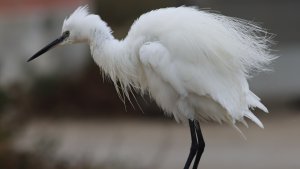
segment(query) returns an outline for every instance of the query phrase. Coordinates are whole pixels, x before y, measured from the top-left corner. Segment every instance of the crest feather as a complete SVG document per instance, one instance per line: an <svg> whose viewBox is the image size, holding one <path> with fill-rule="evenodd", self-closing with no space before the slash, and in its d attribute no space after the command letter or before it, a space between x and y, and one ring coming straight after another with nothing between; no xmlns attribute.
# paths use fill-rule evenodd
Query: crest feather
<svg viewBox="0 0 300 169"><path fill-rule="evenodd" d="M76 20L80 20L84 18L89 15L89 10L88 5L84 5L86 6L81 6L76 9L69 17L65 19L65 23L76 22Z"/></svg>

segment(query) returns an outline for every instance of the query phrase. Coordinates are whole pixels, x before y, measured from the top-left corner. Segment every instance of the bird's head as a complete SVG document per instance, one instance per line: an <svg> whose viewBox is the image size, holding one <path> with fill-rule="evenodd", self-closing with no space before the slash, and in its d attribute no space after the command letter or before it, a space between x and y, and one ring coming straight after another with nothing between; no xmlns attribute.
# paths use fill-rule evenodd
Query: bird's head
<svg viewBox="0 0 300 169"><path fill-rule="evenodd" d="M94 15L89 15L88 10L88 6L84 6L76 9L69 17L64 20L62 28L62 36L67 37L59 44L61 45L78 43L83 42L87 42L88 40L88 35L89 31L88 26L91 24L88 24L88 20L89 21L91 16L93 16Z"/></svg>
<svg viewBox="0 0 300 169"><path fill-rule="evenodd" d="M102 20L97 15L89 14L88 10L88 6L81 6L76 9L69 17L65 19L63 23L61 36L50 43L28 59L28 62L36 58L45 53L51 49L59 45L65 45L77 43L81 43L88 42L91 32L93 32L95 28L103 22L98 22Z"/></svg>

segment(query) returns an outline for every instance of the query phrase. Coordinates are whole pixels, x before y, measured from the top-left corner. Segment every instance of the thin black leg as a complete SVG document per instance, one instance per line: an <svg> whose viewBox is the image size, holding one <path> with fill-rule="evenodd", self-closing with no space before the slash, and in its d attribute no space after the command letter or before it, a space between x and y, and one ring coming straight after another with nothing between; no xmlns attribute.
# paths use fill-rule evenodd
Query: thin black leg
<svg viewBox="0 0 300 169"><path fill-rule="evenodd" d="M189 155L184 167L184 169L189 169L190 166L197 152L198 148L197 136L196 132L196 128L194 122L195 121L189 120L189 124L191 136L191 146Z"/></svg>
<svg viewBox="0 0 300 169"><path fill-rule="evenodd" d="M203 137L201 129L199 122L195 120L195 125L196 123L195 127L198 143L198 148L195 160L194 162L193 169L197 169L198 167L199 162L203 153L205 147L205 143Z"/></svg>

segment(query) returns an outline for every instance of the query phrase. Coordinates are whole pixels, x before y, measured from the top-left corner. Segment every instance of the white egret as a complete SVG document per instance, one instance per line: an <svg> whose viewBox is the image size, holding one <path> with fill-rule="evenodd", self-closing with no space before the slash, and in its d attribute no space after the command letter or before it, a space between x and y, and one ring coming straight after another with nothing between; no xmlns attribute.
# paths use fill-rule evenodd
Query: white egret
<svg viewBox="0 0 300 169"><path fill-rule="evenodd" d="M123 92L128 97L130 90L136 90L143 94L147 92L163 110L166 114L171 115L179 122L189 122L192 142L190 152L184 168L188 169L194 159L193 169L197 168L205 146L199 123L200 120L223 122L229 123L235 127L236 121L242 122L247 125L243 117L249 118L262 128L262 122L249 110L256 107L268 113L267 108L261 103L259 98L254 93L250 91L247 80L253 71L263 71L274 57L270 52L271 37L265 30L251 22L205 11L199 10L193 7L173 7L154 10L143 15L134 22L126 38L122 40L118 40L113 37L111 29L107 25L98 15L89 14L88 7L84 6L79 8L64 21L61 36L31 57L28 61L32 60L58 45L64 45L76 43L88 43L94 60L97 64L113 81L119 94Z"/></svg>

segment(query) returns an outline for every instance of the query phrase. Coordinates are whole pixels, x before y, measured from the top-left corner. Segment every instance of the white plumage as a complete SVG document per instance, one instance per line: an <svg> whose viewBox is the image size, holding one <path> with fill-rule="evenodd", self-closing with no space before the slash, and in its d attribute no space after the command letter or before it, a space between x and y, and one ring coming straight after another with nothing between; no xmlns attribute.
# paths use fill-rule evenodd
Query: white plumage
<svg viewBox="0 0 300 169"><path fill-rule="evenodd" d="M271 42L269 34L261 28L250 22L188 7L166 8L152 11L141 16L132 26L126 38L122 40L117 40L112 36L111 29L96 15L89 14L86 7L79 7L71 16L64 21L61 37L55 40L32 56L28 61L32 60L59 44L63 45L81 42L89 43L93 58L99 66L113 81L120 96L126 95L128 99L130 90L137 90L143 94L147 92L166 113L173 116L176 120L189 123L192 144L184 169L189 169L193 160L193 169L197 168L204 150L205 144L199 123L200 120L205 120L229 123L239 130L236 126L236 121L240 121L246 125L245 116L263 128L262 122L249 110L256 107L268 113L267 108L261 103L259 98L250 90L247 80L253 72L265 70L266 65L275 57L270 54L269 46Z"/></svg>
<svg viewBox="0 0 300 169"><path fill-rule="evenodd" d="M111 30L99 16L89 14L86 7L79 7L64 23L62 33L69 32L69 36L61 44L67 44L79 42L87 42L90 46L92 55L95 61L99 66L113 81L119 94L129 96L128 91L134 89L143 93L147 92L166 113L174 116L176 120L185 122L189 119L225 122L235 125L237 120L246 124L244 117L248 117L262 128L263 124L249 109L257 107L265 112L269 112L257 96L250 91L247 80L252 72L263 71L273 58L269 51L270 37L266 31L251 22L189 7L165 8L152 11L143 15L134 22L126 38L122 40L116 40L112 35Z"/></svg>
<svg viewBox="0 0 300 169"><path fill-rule="evenodd" d="M132 26L126 38L121 41L116 40L110 35L110 30L102 20L94 21L96 28L90 27L94 31L99 31L97 35L89 37L92 54L96 62L112 79L118 88L117 83L120 82L123 90L133 87L142 91L147 91L165 112L174 116L177 121L184 121L191 119L211 120L220 122L224 121L234 125L236 120L244 121L244 117L248 117L261 127L264 126L248 108L258 107L267 113L267 108L261 103L259 98L249 90L247 79L252 71L259 71L264 70L266 65L274 58L269 52L270 38L264 30L250 22L207 12L187 7L157 9L141 16ZM89 17L86 12L86 8L80 8L74 13L86 13L85 17ZM85 28L90 26L85 24Z"/></svg>

